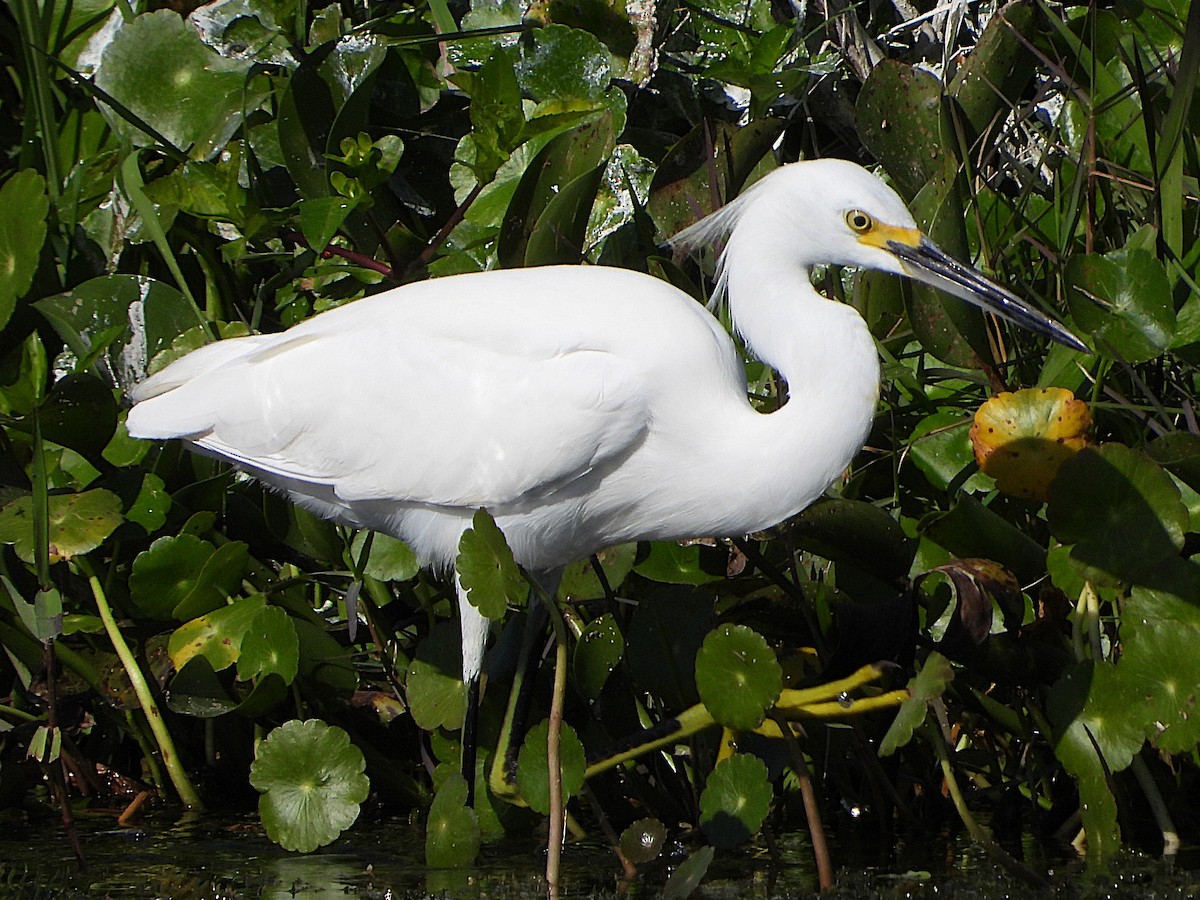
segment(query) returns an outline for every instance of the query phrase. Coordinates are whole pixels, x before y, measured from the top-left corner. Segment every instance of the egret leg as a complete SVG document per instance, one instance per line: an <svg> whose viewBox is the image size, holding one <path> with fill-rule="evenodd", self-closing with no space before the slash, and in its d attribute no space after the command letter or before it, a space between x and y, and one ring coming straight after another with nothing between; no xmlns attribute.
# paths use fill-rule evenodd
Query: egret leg
<svg viewBox="0 0 1200 900"><path fill-rule="evenodd" d="M488 621L468 600L466 593L456 575L455 584L459 604L461 636L462 676L466 689L466 707L462 732L461 766L463 776L467 784L467 806L474 806L477 732L481 669L488 629Z"/></svg>

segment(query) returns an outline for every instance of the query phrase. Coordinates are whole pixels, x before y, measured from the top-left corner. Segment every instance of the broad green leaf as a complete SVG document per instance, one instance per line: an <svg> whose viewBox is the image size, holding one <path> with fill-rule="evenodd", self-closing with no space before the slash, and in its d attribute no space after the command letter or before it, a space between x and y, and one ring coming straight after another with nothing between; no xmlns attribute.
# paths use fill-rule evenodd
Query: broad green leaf
<svg viewBox="0 0 1200 900"><path fill-rule="evenodd" d="M734 730L750 730L758 726L778 698L782 685L782 671L773 651L764 639L750 628L740 625L724 625L708 634L696 658L696 682L702 702L717 722Z"/></svg>
<svg viewBox="0 0 1200 900"><path fill-rule="evenodd" d="M1073 256L1066 265L1067 296L1074 321L1087 333L1095 338L1097 350L1104 353L1109 346L1128 363L1144 362L1159 355L1172 344L1176 329L1176 321L1169 279L1164 265L1148 251L1127 248L1104 255L1094 254Z"/></svg>
<svg viewBox="0 0 1200 900"><path fill-rule="evenodd" d="M303 681L302 689L307 692L314 692L319 696L328 695L339 703L345 702L358 687L359 681L352 657L352 649L341 644L322 627L298 617L291 620L299 640L299 650L298 679Z"/></svg>
<svg viewBox="0 0 1200 900"><path fill-rule="evenodd" d="M585 31L558 25L551 25L534 31L528 46L523 46L517 73L522 89L540 103L554 101L563 104L573 101L603 101L609 85L611 72L611 57L607 48L593 35Z"/></svg>
<svg viewBox="0 0 1200 900"><path fill-rule="evenodd" d="M613 614L605 614L588 623L578 638L572 660L572 670L576 685L585 697L592 700L598 697L605 683L624 655L625 641Z"/></svg>
<svg viewBox="0 0 1200 900"><path fill-rule="evenodd" d="M1054 535L1063 542L1075 544L1071 557L1077 562L1120 579L1138 580L1181 550L1189 514L1171 477L1146 455L1120 444L1106 444L1086 449L1063 464L1051 488L1047 518Z"/></svg>
<svg viewBox="0 0 1200 900"><path fill-rule="evenodd" d="M1116 803L1109 786L1111 774L1127 767L1132 757L1142 746L1144 740L1140 729L1131 726L1124 715L1109 716L1095 709L1088 711L1094 700L1103 705L1113 669L1108 663L1082 663L1050 689L1047 704L1047 712L1054 727L1054 752L1066 770L1077 780L1080 796L1080 807L1088 842L1089 864L1102 866L1121 845Z"/></svg>
<svg viewBox="0 0 1200 900"><path fill-rule="evenodd" d="M309 247L318 252L325 249L354 208L354 203L342 196L321 196L301 200L299 206L299 218L302 231Z"/></svg>
<svg viewBox="0 0 1200 900"><path fill-rule="evenodd" d="M948 660L935 650L929 654L918 673L909 681L908 688L911 696L902 704L880 744L878 752L881 757L888 756L909 743L916 730L924 722L929 702L941 696L953 678L953 670Z"/></svg>
<svg viewBox="0 0 1200 900"><path fill-rule="evenodd" d="M460 773L452 773L440 786L430 807L426 830L426 866L445 868L460 868L472 865L478 853L481 838L479 824L475 811L467 805L467 783Z"/></svg>
<svg viewBox="0 0 1200 900"><path fill-rule="evenodd" d="M903 577L910 569L916 544L906 536L900 524L884 511L869 503L839 498L825 498L809 506L795 520L794 534L798 546L834 561L851 565L889 581Z"/></svg>
<svg viewBox="0 0 1200 900"><path fill-rule="evenodd" d="M427 731L441 727L454 730L462 728L466 706L466 691L462 678L460 633L456 622L443 621L436 624L418 647L416 656L409 665L406 681L406 698L414 720L418 726Z"/></svg>
<svg viewBox="0 0 1200 900"><path fill-rule="evenodd" d="M657 819L649 818L636 821L622 832L619 845L622 855L631 862L637 864L650 862L658 858L662 851L667 832L662 822Z"/></svg>
<svg viewBox="0 0 1200 900"><path fill-rule="evenodd" d="M495 522L486 510L480 509L474 514L471 527L462 533L455 565L458 580L469 601L482 615L494 620L502 618L509 605L517 606L524 603L528 595L528 584L514 560L512 552Z"/></svg>
<svg viewBox="0 0 1200 900"><path fill-rule="evenodd" d="M936 489L945 490L953 483L959 480L966 470L975 466L969 434L971 419L955 411L943 409L929 415L919 421L910 435L910 452L908 456ZM962 490L973 491L988 490L991 486L989 478L975 471L961 483Z"/></svg>
<svg viewBox="0 0 1200 900"><path fill-rule="evenodd" d="M263 607L255 613L241 639L237 661L238 679L244 681L271 674L278 675L286 684L290 684L297 676L299 656L299 640L290 616L280 607Z"/></svg>
<svg viewBox="0 0 1200 900"><path fill-rule="evenodd" d="M36 592L32 603L23 599L7 577L0 576L0 581L7 592L25 627L38 640L46 644L63 634L63 614L62 597L56 588L43 589Z"/></svg>
<svg viewBox="0 0 1200 900"><path fill-rule="evenodd" d="M217 718L236 709L238 703L231 695L207 658L196 654L171 677L166 694L167 707L180 714L204 719Z"/></svg>
<svg viewBox="0 0 1200 900"><path fill-rule="evenodd" d="M117 408L111 387L88 374L74 374L59 379L54 385L38 413L43 438L75 450L88 459L97 460L113 436L117 423Z"/></svg>
<svg viewBox="0 0 1200 900"><path fill-rule="evenodd" d="M518 758L517 782L522 799L535 811L544 815L550 812L550 795L548 777L547 741L549 730L548 720L543 720L528 730ZM582 789L586 764L584 748L571 725L563 723L560 730L561 789L564 802Z"/></svg>
<svg viewBox="0 0 1200 900"><path fill-rule="evenodd" d="M759 831L770 809L772 791L765 764L755 756L738 753L718 763L709 776L700 799L701 818L699 822L710 842L717 847L734 847L747 841Z"/></svg>
<svg viewBox="0 0 1200 900"><path fill-rule="evenodd" d="M683 900L691 896L703 880L714 858L715 850L713 846L703 846L692 853L675 870L665 884L663 890L663 900Z"/></svg>
<svg viewBox="0 0 1200 900"><path fill-rule="evenodd" d="M46 236L49 199L46 193L44 179L34 169L23 169L12 176L0 188L0 327L8 323L17 302L30 288Z"/></svg>
<svg viewBox="0 0 1200 900"><path fill-rule="evenodd" d="M21 343L5 352L0 352L0 413L12 416L29 416L43 398L49 372L49 363L45 346L39 334L34 331Z"/></svg>
<svg viewBox="0 0 1200 900"><path fill-rule="evenodd" d="M921 532L955 556L962 558L986 558L996 561L1015 574L1021 583L1033 583L1045 574L1046 549L1006 518L968 494L961 494L949 512L931 514L920 522Z"/></svg>
<svg viewBox="0 0 1200 900"><path fill-rule="evenodd" d="M266 599L261 595L255 595L234 602L184 623L172 633L168 645L168 652L176 669L182 669L195 655L204 656L215 671L220 671L237 662L242 642L257 615L266 608Z"/></svg>
<svg viewBox="0 0 1200 900"><path fill-rule="evenodd" d="M161 528L171 507L171 498L161 478L147 471L143 476L137 495L125 513L125 519L139 525L149 534Z"/></svg>
<svg viewBox="0 0 1200 900"><path fill-rule="evenodd" d="M123 25L105 49L96 75L96 85L174 146L191 152L197 159L207 159L224 145L243 121L244 111L256 106L254 97L245 95L251 62L219 56L203 43L193 27L172 10L165 10L139 15ZM104 108L116 131L140 145L152 143L154 137L121 116L118 111Z"/></svg>
<svg viewBox="0 0 1200 900"><path fill-rule="evenodd" d="M605 595L604 588L595 572L590 558L566 565L559 585L558 596L565 600L597 599ZM637 543L627 543L600 551L594 556L599 560L609 588L618 590L633 567L637 552Z"/></svg>
<svg viewBox="0 0 1200 900"><path fill-rule="evenodd" d="M674 542L654 541L650 543L650 552L646 559L637 564L634 569L639 575L661 583L683 585L701 585L721 580L722 576L705 570L701 567L702 549L700 544L682 545Z"/></svg>
<svg viewBox="0 0 1200 900"><path fill-rule="evenodd" d="M120 498L115 494L102 488L75 494L55 494L48 497L50 560L67 559L90 552L100 546L123 520ZM27 496L11 502L0 511L0 543L12 544L17 555L24 561L32 564L34 560L34 543L32 498Z"/></svg>
<svg viewBox="0 0 1200 900"><path fill-rule="evenodd" d="M471 97L470 113L475 154L472 165L477 181L483 185L493 180L497 171L521 142L525 119L515 68L516 54L508 49L496 48L485 64L470 80L468 89Z"/></svg>
<svg viewBox="0 0 1200 900"><path fill-rule="evenodd" d="M167 284L144 276L108 275L88 280L63 293L35 301L34 306L47 320L79 360L99 360L124 386L144 378L150 361L182 332L197 325L194 309L179 291Z"/></svg>
<svg viewBox="0 0 1200 900"><path fill-rule="evenodd" d="M419 572L419 562L413 550L404 541L376 531L372 538L369 555L364 566L363 574L384 581L409 581ZM355 537L351 547L355 560L360 557L365 546L368 532L360 531Z"/></svg>
<svg viewBox="0 0 1200 900"><path fill-rule="evenodd" d="M186 621L220 608L241 582L242 572L248 559L248 547L240 542L230 542L218 549L209 542L189 534L161 537L135 558L129 580L130 598L144 614L161 619L175 618Z"/></svg>
<svg viewBox="0 0 1200 900"><path fill-rule="evenodd" d="M358 818L360 805L368 796L370 782L364 773L365 762L362 752L352 744L345 731L315 719L302 721L292 720L274 730L259 747L257 757L250 767L250 783L260 792L259 811L268 836L287 850L309 852L333 841Z"/></svg>

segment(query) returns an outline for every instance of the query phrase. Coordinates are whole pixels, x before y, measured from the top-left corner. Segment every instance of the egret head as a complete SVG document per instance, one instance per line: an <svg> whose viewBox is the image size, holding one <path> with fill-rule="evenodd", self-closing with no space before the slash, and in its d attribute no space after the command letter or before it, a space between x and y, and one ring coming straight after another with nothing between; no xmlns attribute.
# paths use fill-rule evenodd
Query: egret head
<svg viewBox="0 0 1200 900"><path fill-rule="evenodd" d="M735 244L755 248L753 252L790 258L805 268L825 264L874 268L920 281L1075 349L1086 352L1086 346L1065 327L1030 306L970 266L951 258L919 230L911 214L895 191L867 170L849 161L825 158L783 166L763 178L730 204L680 234L672 243L689 247L713 244L728 235L730 250ZM725 289L726 275L723 258L720 288Z"/></svg>

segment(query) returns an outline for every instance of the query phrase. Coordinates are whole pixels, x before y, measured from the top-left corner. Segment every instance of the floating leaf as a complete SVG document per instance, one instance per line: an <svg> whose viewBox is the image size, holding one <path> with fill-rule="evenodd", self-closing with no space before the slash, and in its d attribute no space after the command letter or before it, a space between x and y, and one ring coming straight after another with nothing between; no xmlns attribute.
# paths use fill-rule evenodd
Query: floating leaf
<svg viewBox="0 0 1200 900"><path fill-rule="evenodd" d="M722 575L714 574L702 568L702 548L699 544L683 545L673 542L655 541L650 543L650 551L649 556L633 568L638 574L655 581L668 584L691 585L706 584L721 579Z"/></svg>
<svg viewBox="0 0 1200 900"><path fill-rule="evenodd" d="M976 460L984 472L994 478L999 490L1014 496L1043 501L1048 498L1050 486L1063 463L1086 446L1092 417L1086 403L1076 399L1071 392L1061 388L1040 388L1001 393L979 406L970 430L970 439Z"/></svg>
<svg viewBox="0 0 1200 900"><path fill-rule="evenodd" d="M241 638L237 660L238 678L243 681L271 674L278 675L285 684L290 684L297 676L299 656L299 640L290 616L282 608L269 606L257 610Z"/></svg>
<svg viewBox="0 0 1200 900"><path fill-rule="evenodd" d="M105 489L94 489L76 494L55 494L48 498L50 558L52 562L88 553L101 545L123 520L120 497ZM24 561L32 564L34 560L33 499L27 495L8 504L0 512L0 543L12 544L17 555Z"/></svg>
<svg viewBox="0 0 1200 900"><path fill-rule="evenodd" d="M522 605L527 598L529 586L513 558L512 552L494 520L486 510L480 509L473 516L471 528L464 531L460 540L455 569L459 582L469 601L483 616L494 620L502 618L509 605Z"/></svg>
<svg viewBox="0 0 1200 900"><path fill-rule="evenodd" d="M622 832L619 845L622 855L631 862L637 864L651 862L660 856L666 836L666 829L662 822L653 818L637 820Z"/></svg>
<svg viewBox="0 0 1200 900"><path fill-rule="evenodd" d="M701 815L701 826L712 844L718 847L734 847L750 839L761 827L770 809L772 792L765 764L755 756L739 753L719 762L710 775L700 799Z"/></svg>
<svg viewBox="0 0 1200 900"><path fill-rule="evenodd" d="M778 698L782 687L782 670L771 648L761 636L748 627L739 625L725 625L711 632L706 638L696 658L696 682L702 701L717 722L733 730L750 730L758 726Z"/></svg>
<svg viewBox="0 0 1200 900"><path fill-rule="evenodd" d="M549 729L548 720L543 720L529 730L519 753L517 774L518 786L521 796L532 809L544 815L550 812L550 799L548 773L547 740ZM561 788L564 801L579 793L583 785L586 765L584 749L571 725L562 723L560 733Z"/></svg>
<svg viewBox="0 0 1200 900"><path fill-rule="evenodd" d="M42 246L46 238L49 200L45 190L45 180L32 167L15 172L0 188L0 328L7 324L15 308L16 301L28 291L38 265Z"/></svg>
<svg viewBox="0 0 1200 900"><path fill-rule="evenodd" d="M292 720L273 730L259 747L257 756L250 769L250 782L260 792L259 811L268 836L287 850L309 852L333 841L358 818L360 805L368 795L370 784L364 773L365 763L363 755L351 742L344 730L314 719L304 721Z"/></svg>
<svg viewBox="0 0 1200 900"><path fill-rule="evenodd" d="M147 472L143 474L138 493L125 513L126 519L139 525L149 534L158 530L165 523L167 514L171 506L171 499L161 478L152 473Z"/></svg>
<svg viewBox="0 0 1200 900"><path fill-rule="evenodd" d="M478 853L481 839L480 828L476 812L467 805L468 785L460 773L452 773L441 784L430 807L426 830L426 864L431 867L460 868L472 865Z"/></svg>

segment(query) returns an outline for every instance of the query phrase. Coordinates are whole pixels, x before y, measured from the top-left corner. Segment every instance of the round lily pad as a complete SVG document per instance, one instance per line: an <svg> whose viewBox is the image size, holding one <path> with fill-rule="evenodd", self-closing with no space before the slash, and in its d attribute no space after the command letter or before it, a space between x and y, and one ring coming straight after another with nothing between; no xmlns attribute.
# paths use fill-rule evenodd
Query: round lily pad
<svg viewBox="0 0 1200 900"><path fill-rule="evenodd" d="M546 719L529 729L518 757L518 786L522 797L532 810L548 815L550 808L550 797L548 780L547 741L549 725ZM564 723L561 727L560 747L561 783L564 800L578 793L583 785L586 762L584 749L575 732L570 726Z"/></svg>
<svg viewBox="0 0 1200 900"><path fill-rule="evenodd" d="M453 773L447 777L438 790L431 805L426 830L426 863L431 867L459 868L471 865L474 861L479 849L481 835L477 815L467 804L467 783L461 774Z"/></svg>
<svg viewBox="0 0 1200 900"><path fill-rule="evenodd" d="M370 785L364 773L365 761L360 750L353 745L345 731L316 719L289 721L273 731L261 745L250 770L250 783L262 793L258 809L268 836L286 849L308 853L333 841L358 818L360 804L367 798Z"/></svg>
<svg viewBox="0 0 1200 900"><path fill-rule="evenodd" d="M725 625L714 630L706 638L696 658L696 681L702 702L719 723L735 730L747 730L755 728L778 698L782 685L782 670L773 652L765 640L750 628L738 625Z"/></svg>
<svg viewBox="0 0 1200 900"><path fill-rule="evenodd" d="M636 821L622 832L620 839L620 851L631 862L636 864L650 862L659 857L666 837L666 829L662 822L653 817Z"/></svg>
<svg viewBox="0 0 1200 900"><path fill-rule="evenodd" d="M732 847L745 842L760 829L769 811L772 793L765 764L757 757L746 754L735 754L717 765L709 777L701 798L701 825L712 844L719 847Z"/></svg>
<svg viewBox="0 0 1200 900"><path fill-rule="evenodd" d="M1070 391L1060 388L1041 388L1002 393L984 403L976 413L969 433L976 460L984 472L993 477L999 490L1012 496L1041 501L1047 499L1050 486L1062 464L1086 445L1092 419L1087 404L1075 398Z"/></svg>
<svg viewBox="0 0 1200 900"><path fill-rule="evenodd" d="M466 592L469 602L488 618L493 620L502 618L508 606L523 604L528 594L528 584L514 560L512 552L492 517L482 508L476 512L472 520L472 527L466 530L461 537L455 567L459 582Z"/></svg>

